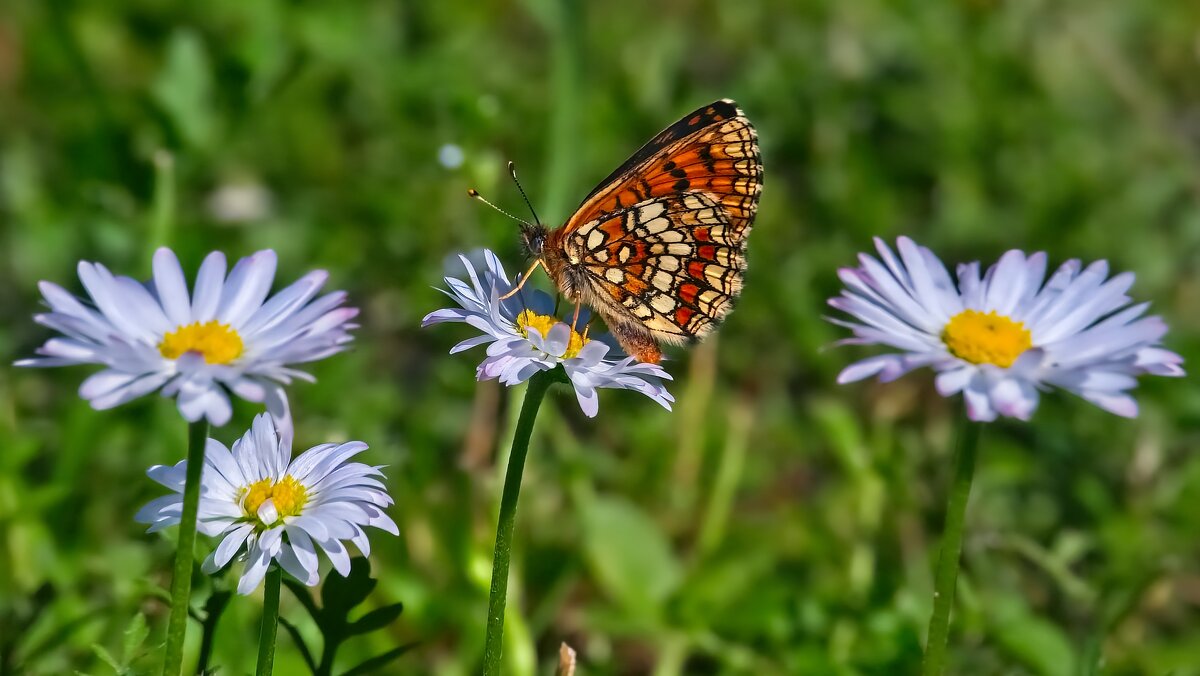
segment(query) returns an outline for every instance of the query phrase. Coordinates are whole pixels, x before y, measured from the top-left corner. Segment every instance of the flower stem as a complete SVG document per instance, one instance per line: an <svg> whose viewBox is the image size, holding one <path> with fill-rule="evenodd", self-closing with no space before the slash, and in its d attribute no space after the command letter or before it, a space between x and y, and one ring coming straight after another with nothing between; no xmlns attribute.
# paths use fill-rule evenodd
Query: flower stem
<svg viewBox="0 0 1200 676"><path fill-rule="evenodd" d="M954 598L964 531L966 509L968 502L975 468L979 436L983 425L969 421L964 415L959 432L955 477L948 497L943 535L935 577L934 608L929 627L926 649L922 670L923 676L940 676L945 669L950 613Z"/></svg>
<svg viewBox="0 0 1200 676"><path fill-rule="evenodd" d="M263 617L260 632L260 640L256 676L270 676L273 669L273 661L275 653L282 574L282 569L277 565L271 565L266 574Z"/></svg>
<svg viewBox="0 0 1200 676"><path fill-rule="evenodd" d="M175 166L173 154L165 150L159 150L154 155L154 181L152 203L152 210L149 222L149 245L147 253L148 258L147 267L152 270L152 263L155 250L170 243L176 201Z"/></svg>
<svg viewBox="0 0 1200 676"><path fill-rule="evenodd" d="M498 676L501 672L501 659L503 644L504 621L513 532L517 505L528 446L539 407L549 386L556 381L557 369L539 372L530 379L516 426L503 488L496 535L487 620L483 670L484 676Z"/></svg>
<svg viewBox="0 0 1200 676"><path fill-rule="evenodd" d="M580 140L583 136L580 123L580 110L586 98L584 61L586 40L584 33L584 3L579 0L559 0L547 6L547 31L551 39L552 50L550 54L552 89L554 100L550 123L550 142L546 145L549 155L546 165L548 169L545 206L550 214L564 214L570 206L571 192L574 186L580 152Z"/></svg>
<svg viewBox="0 0 1200 676"><path fill-rule="evenodd" d="M180 526L171 589L171 610L168 623L163 676L179 676L182 667L183 651L189 613L191 585L200 490L200 482L204 461L204 450L208 434L208 422L204 419L189 424L186 478Z"/></svg>

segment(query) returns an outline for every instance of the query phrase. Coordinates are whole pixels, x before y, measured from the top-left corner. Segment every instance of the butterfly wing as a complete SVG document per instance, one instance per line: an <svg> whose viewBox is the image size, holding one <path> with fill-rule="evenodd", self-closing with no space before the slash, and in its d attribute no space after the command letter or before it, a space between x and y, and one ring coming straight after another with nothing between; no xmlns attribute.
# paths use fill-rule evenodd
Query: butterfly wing
<svg viewBox="0 0 1200 676"><path fill-rule="evenodd" d="M562 230L569 232L608 213L612 213L654 197L700 192L709 194L722 206L730 222L732 234L745 238L753 222L761 189L762 169L756 132L734 101L724 99L705 106L686 116L654 137L604 180L587 196Z"/></svg>
<svg viewBox="0 0 1200 676"><path fill-rule="evenodd" d="M710 333L730 310L743 282L745 229L739 232L723 204L706 192L654 197L585 223L569 234L563 245L569 258L580 261L581 296L601 313L619 338L638 334L638 324L656 340L673 343L699 339Z"/></svg>

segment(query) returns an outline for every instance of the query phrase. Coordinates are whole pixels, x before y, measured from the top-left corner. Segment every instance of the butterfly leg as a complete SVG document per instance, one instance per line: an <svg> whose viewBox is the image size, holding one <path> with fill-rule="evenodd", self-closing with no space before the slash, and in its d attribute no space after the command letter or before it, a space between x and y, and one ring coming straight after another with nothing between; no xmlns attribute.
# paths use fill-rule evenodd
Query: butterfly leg
<svg viewBox="0 0 1200 676"><path fill-rule="evenodd" d="M581 309L581 304L577 301L575 305L574 311L571 324L571 330L573 333L576 332L576 328L578 320L580 315Z"/></svg>
<svg viewBox="0 0 1200 676"><path fill-rule="evenodd" d="M503 301L513 296L520 291L533 273L539 266L543 265L542 259L538 257L522 277L515 287L505 294L499 297L499 300Z"/></svg>

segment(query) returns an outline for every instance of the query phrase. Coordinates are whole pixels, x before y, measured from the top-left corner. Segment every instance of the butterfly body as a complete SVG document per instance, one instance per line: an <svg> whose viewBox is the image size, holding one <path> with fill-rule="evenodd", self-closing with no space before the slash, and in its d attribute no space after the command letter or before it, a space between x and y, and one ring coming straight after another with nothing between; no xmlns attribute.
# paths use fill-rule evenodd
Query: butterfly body
<svg viewBox="0 0 1200 676"><path fill-rule="evenodd" d="M577 211L564 225L551 231L536 225L524 227L522 234L526 248L542 265L567 300L589 306L599 313L627 353L643 362L657 363L661 358L660 342L675 344L699 340L711 332L730 311L743 283L745 242L756 211L761 185L762 170L755 131L733 101L721 100L693 112L652 139L587 196Z"/></svg>

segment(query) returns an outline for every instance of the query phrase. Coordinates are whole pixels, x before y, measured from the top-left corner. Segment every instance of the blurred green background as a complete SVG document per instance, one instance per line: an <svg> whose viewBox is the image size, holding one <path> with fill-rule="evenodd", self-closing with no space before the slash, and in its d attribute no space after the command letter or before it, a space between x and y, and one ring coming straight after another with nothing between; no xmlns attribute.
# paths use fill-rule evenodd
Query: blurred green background
<svg viewBox="0 0 1200 676"><path fill-rule="evenodd" d="M506 652L511 674L550 674L560 640L571 643L586 674L907 674L919 663L959 402L939 399L924 372L890 385L835 386L836 372L870 350L828 348L843 332L822 321L840 267L880 236L912 235L950 261L991 260L1008 247L1048 250L1051 260L1104 258L1139 275L1134 291L1173 325L1166 344L1197 364L1200 342L1200 3L1066 0L669 2L398 2L6 0L0 9L0 346L5 362L30 354L50 333L32 323L42 278L81 290L73 268L80 258L145 278L153 246L164 240L177 250L189 275L212 248L237 257L268 246L280 252L280 284L319 266L365 310L354 350L314 366L320 382L292 389L299 448L330 440L366 439L365 462L385 463L402 537L374 537L373 566L381 581L368 605L404 602L406 610L390 631L351 641L340 652L339 671L398 644L419 641L388 673L467 675L478 670L499 485L519 392L473 380L479 353L445 354L470 328L418 329L421 316L446 302L436 291L454 253L492 247L512 269L522 264L514 224L464 196L468 186L521 213L504 161L515 159L542 217L560 223L592 186L656 131L713 98L734 97L759 129L766 177L744 296L719 337L690 352L670 351L677 410L669 414L635 393L603 392L599 418L587 420L566 390L553 395L538 421L520 505ZM1200 674L1200 394L1191 381L1147 380L1139 390L1141 418L1122 421L1064 393L1046 397L1032 424L1001 422L985 430L951 642L953 674ZM172 543L132 523L136 508L162 492L144 469L184 457L185 428L172 403L155 397L96 413L74 394L89 368L35 371L0 368L0 674L112 673L94 646L119 655L129 621L143 611L161 641ZM221 623L214 663L224 675L250 672L261 601L238 597ZM259 409L242 401L218 438L232 442ZM277 674L303 673L295 648L281 631ZM312 638L314 629L287 591L282 612ZM135 660L135 671L156 668L157 655ZM197 606L213 588L199 581Z"/></svg>

